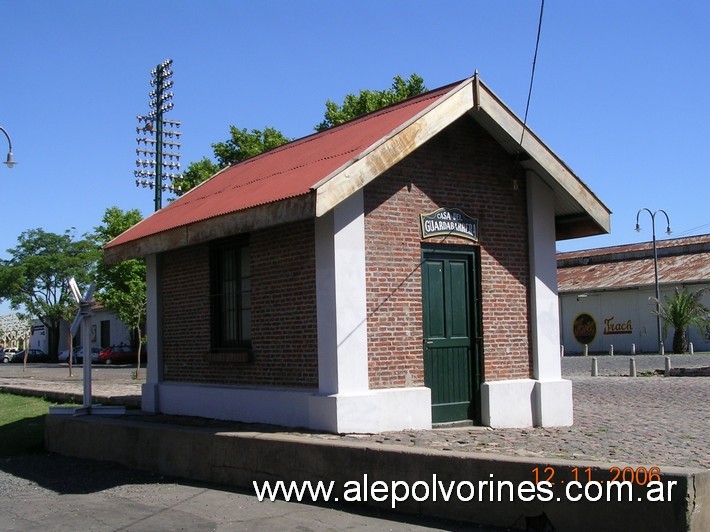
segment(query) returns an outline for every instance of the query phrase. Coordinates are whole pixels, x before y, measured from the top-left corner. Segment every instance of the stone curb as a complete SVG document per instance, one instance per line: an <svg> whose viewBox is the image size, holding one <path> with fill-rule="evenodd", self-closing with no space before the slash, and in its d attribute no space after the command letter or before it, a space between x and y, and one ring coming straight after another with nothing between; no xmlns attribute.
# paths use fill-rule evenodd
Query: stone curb
<svg viewBox="0 0 710 532"><path fill-rule="evenodd" d="M611 469L620 465L598 462L527 458L415 449L381 444L316 440L290 435L253 432L237 433L206 427L195 428L139 421L139 416L112 418L101 416L54 416L47 416L45 438L49 451L80 458L115 461L125 466L183 478L254 489L253 483L267 481L334 482L334 495L341 497L348 482L354 480L382 481L388 487L399 481L412 485L423 482L433 484L434 477L442 482L473 483L494 479L519 485L524 481L533 482L533 471L550 467L560 484L589 467L593 479L601 483L612 479ZM409 500L399 503L394 510L405 513L503 527L524 528L543 524L548 530L710 530L710 472L697 469L669 467L660 472L662 482L676 482L671 502L626 501L609 503L565 500L518 500L500 502L448 500ZM366 496L360 504L391 509L391 500L377 502Z"/></svg>

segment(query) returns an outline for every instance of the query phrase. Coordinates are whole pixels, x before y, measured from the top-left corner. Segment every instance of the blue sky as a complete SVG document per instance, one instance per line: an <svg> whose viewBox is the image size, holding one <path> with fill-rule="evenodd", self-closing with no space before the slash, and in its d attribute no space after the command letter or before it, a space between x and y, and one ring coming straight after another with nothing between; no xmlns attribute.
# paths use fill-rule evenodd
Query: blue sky
<svg viewBox="0 0 710 532"><path fill-rule="evenodd" d="M137 208L146 216L153 211L153 193L134 185L137 114L147 114L150 70L167 58L174 59L174 110L165 117L182 121L182 164L212 155L211 143L227 139L230 124L247 129L273 126L289 137L307 136L322 119L327 98L339 102L345 94L364 89L388 89L394 75L420 74L430 89L470 76L477 69L482 79L521 118L524 113L540 6L537 0L406 0L310 1L172 0L168 1L0 0L3 23L0 33L0 125L10 133L17 167L0 166L3 229L0 235L0 257L6 258L21 232L36 227L59 233L74 226L78 235L99 224L106 207ZM612 234L557 243L562 251L651 240L650 216L643 214L641 234L634 232L636 212L643 207L667 210L675 236L710 233L708 156L710 151L710 4L705 0L600 0L581 2L547 0L528 124L612 210ZM5 158L7 142L0 136L0 157ZM658 220L657 233L662 237L665 226ZM9 308L0 303L0 315Z"/></svg>

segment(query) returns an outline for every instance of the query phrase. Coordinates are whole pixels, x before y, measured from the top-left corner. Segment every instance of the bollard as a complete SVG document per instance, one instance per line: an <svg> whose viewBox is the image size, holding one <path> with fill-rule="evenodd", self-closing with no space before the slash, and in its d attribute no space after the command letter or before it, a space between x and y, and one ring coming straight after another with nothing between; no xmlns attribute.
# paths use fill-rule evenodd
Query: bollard
<svg viewBox="0 0 710 532"><path fill-rule="evenodd" d="M636 364L634 357L630 358L630 364L629 371L630 377L637 377Z"/></svg>
<svg viewBox="0 0 710 532"><path fill-rule="evenodd" d="M586 343L584 346L584 355L585 357L588 356L588 346Z"/></svg>
<svg viewBox="0 0 710 532"><path fill-rule="evenodd" d="M631 354L634 355L636 354L636 347L635 343L632 343L631 350Z"/></svg>
<svg viewBox="0 0 710 532"><path fill-rule="evenodd" d="M566 356L564 354L564 345L561 345L560 356L562 357Z"/></svg>
<svg viewBox="0 0 710 532"><path fill-rule="evenodd" d="M597 358L593 356L592 360L591 371L591 376L594 377L598 376L598 367Z"/></svg>
<svg viewBox="0 0 710 532"><path fill-rule="evenodd" d="M671 366L671 360L669 356L666 356L665 359L665 372L664 374L667 378L670 374Z"/></svg>
<svg viewBox="0 0 710 532"><path fill-rule="evenodd" d="M693 355L694 353L694 347L693 342L690 342L689 345L689 351L690 355Z"/></svg>
<svg viewBox="0 0 710 532"><path fill-rule="evenodd" d="M663 342L661 342L659 348L659 354L662 356L666 355L665 354L665 350Z"/></svg>
<svg viewBox="0 0 710 532"><path fill-rule="evenodd" d="M610 356L614 356L614 348L613 344L610 344L609 354Z"/></svg>

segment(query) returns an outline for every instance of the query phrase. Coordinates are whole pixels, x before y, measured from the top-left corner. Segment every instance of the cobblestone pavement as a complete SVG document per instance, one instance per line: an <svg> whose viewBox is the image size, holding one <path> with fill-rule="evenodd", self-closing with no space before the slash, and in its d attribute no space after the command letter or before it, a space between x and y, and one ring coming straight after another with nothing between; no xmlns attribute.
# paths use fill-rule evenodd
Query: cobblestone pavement
<svg viewBox="0 0 710 532"><path fill-rule="evenodd" d="M574 398L574 425L570 427L514 429L494 429L479 427L393 432L365 436L347 435L340 439L363 441L457 451L491 453L537 458L542 457L617 462L634 465L657 466L678 466L710 468L710 424L708 420L710 393L710 378L672 378L654 377L630 379L626 377L572 377Z"/></svg>
<svg viewBox="0 0 710 532"><path fill-rule="evenodd" d="M590 377L591 357L564 357L562 374L573 381L575 423L572 427L509 429L493 429L481 427L463 427L416 431L403 431L361 435L336 435L297 431L270 426L182 419L181 423L212 423L224 426L223 430L277 432L301 435L306 438L380 443L443 450L511 455L538 458L544 457L613 462L650 467L681 466L710 469L710 377ZM82 383L80 368L75 369L74 376L62 375L60 367L29 367L24 373L21 368L4 365L0 369L0 387L61 391L81 395ZM98 367L93 370L93 390L99 402L106 397L139 397L141 381L132 379L133 367ZM628 375L629 356L598 357L599 375ZM654 370L664 368L664 357L644 355L635 357L638 374L652 374ZM671 355L672 367L700 367L710 365L710 355L683 356ZM178 421L166 417L165 421Z"/></svg>

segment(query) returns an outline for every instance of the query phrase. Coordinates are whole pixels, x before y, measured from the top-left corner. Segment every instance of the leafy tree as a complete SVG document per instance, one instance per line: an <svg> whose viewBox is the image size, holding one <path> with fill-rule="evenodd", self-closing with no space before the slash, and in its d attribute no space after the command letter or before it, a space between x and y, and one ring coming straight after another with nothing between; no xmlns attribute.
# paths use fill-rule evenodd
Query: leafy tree
<svg viewBox="0 0 710 532"><path fill-rule="evenodd" d="M324 120L315 127L316 131L323 131L332 127L381 108L428 91L422 78L414 73L409 78L405 79L398 75L394 79L391 87L386 90L362 90L357 94L347 94L341 106L330 100L326 101L326 108Z"/></svg>
<svg viewBox="0 0 710 532"><path fill-rule="evenodd" d="M98 267L97 282L97 298L108 308L114 311L120 320L129 326L137 335L136 348L139 362L142 345L142 331L146 318L147 299L146 278L146 268L144 259L130 259L114 265L108 265L101 262ZM102 218L103 225L95 228L95 239L102 246L138 222L143 218L138 210L123 211L117 207L109 207ZM140 364L137 364L136 378L139 374Z"/></svg>
<svg viewBox="0 0 710 532"><path fill-rule="evenodd" d="M230 130L231 138L225 142L221 142L213 144L214 153L220 167L224 167L242 161L279 146L291 140L283 135L281 132L271 127L267 127L262 131L254 129L249 132L245 129L239 129L234 126L230 126Z"/></svg>
<svg viewBox="0 0 710 532"><path fill-rule="evenodd" d="M673 353L682 354L688 350L688 340L686 332L689 327L694 326L702 332L710 325L710 310L700 301L707 289L702 289L692 293L685 289L681 290L676 287L675 294L671 297L664 297L665 302L660 305L660 315L663 321L663 331L664 337L669 326L674 328L673 345Z"/></svg>
<svg viewBox="0 0 710 532"><path fill-rule="evenodd" d="M175 179L173 183L179 187L178 196L183 194L209 178L223 168L255 156L290 141L279 131L271 127L266 127L262 130L253 129L249 132L245 129L240 129L234 126L230 126L230 139L226 141L212 144L217 163L213 163L210 159L206 157L196 162L190 163L182 178Z"/></svg>
<svg viewBox="0 0 710 532"><path fill-rule="evenodd" d="M0 299L8 300L13 311L23 306L27 316L37 317L47 329L49 354L56 359L58 350L60 321L72 319L76 312L76 304L72 298L68 283L69 277L74 277L79 285L85 287L93 278L99 256L99 251L95 243L85 237L78 240L73 239L73 230L67 230L62 235L46 232L41 229L32 229L22 233L15 248L9 249L10 259L0 261Z"/></svg>
<svg viewBox="0 0 710 532"><path fill-rule="evenodd" d="M180 177L173 180L173 185L177 187L175 193L179 196L190 190L211 177L221 169L220 166L214 163L209 158L205 157L199 161L190 163L187 168Z"/></svg>

